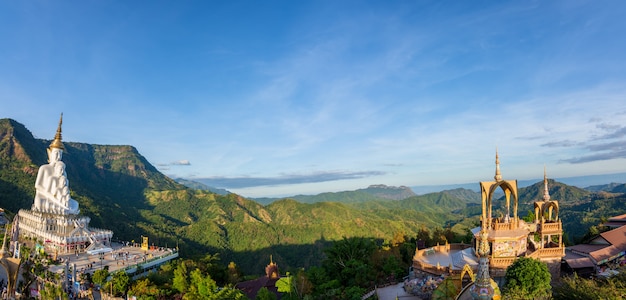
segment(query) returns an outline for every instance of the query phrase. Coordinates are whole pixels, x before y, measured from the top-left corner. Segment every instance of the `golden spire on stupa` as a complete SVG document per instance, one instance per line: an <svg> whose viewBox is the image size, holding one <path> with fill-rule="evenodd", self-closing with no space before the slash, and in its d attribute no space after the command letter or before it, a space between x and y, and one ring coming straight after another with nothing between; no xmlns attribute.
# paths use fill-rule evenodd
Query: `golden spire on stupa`
<svg viewBox="0 0 626 300"><path fill-rule="evenodd" d="M549 201L550 199L549 191L548 186L548 182L546 172L546 168L544 164L544 187L543 200L545 201Z"/></svg>
<svg viewBox="0 0 626 300"><path fill-rule="evenodd" d="M62 142L62 123L63 113L61 113L60 119L56 133L54 139L50 145L49 148L55 148L63 150L65 150L64 146Z"/></svg>
<svg viewBox="0 0 626 300"><path fill-rule="evenodd" d="M502 176L500 170L500 165L498 153L497 146L496 149L496 167L494 179L497 181L501 181L502 180Z"/></svg>

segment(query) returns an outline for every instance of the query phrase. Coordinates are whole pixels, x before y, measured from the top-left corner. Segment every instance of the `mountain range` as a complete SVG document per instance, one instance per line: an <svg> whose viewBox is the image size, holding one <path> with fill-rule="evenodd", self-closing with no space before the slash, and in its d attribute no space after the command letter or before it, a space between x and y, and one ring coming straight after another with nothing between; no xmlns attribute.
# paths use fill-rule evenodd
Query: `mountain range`
<svg viewBox="0 0 626 300"><path fill-rule="evenodd" d="M590 175L582 176L578 176L555 178L554 179L565 184L587 189L591 191L601 191L595 188L610 189L605 183L610 182L608 185L619 185L626 182L626 173L615 173L613 174ZM466 183L464 184L430 185L426 185L412 186L411 189L418 194L423 194L458 188L463 188L473 190L478 192L479 188L477 183ZM541 178L535 178L537 179L525 180L518 180L518 187L524 187L529 186L541 180Z"/></svg>
<svg viewBox="0 0 626 300"><path fill-rule="evenodd" d="M72 197L79 202L82 214L92 217L91 226L114 230L114 238L127 241L139 240L141 236L148 236L152 244L171 247L179 246L182 256L191 258L217 252L224 262L234 261L245 273L261 274L271 255L282 268L308 267L319 264L324 257L323 250L330 243L343 237L361 236L376 238L382 243L390 240L399 233L411 238L424 228L449 228L461 235L477 223L480 206L480 194L472 190L460 188L417 196L411 188L376 185L357 190L308 196L301 195L268 201L250 199L219 189L214 189L183 179L174 180L162 174L131 145L99 145L64 141L66 149L64 156ZM30 209L35 192L34 184L38 167L46 162L46 150L51 140L38 139L23 125L13 119L0 119L0 205L11 218L20 209ZM563 222L580 233L582 226L596 225L601 218L625 212L624 184L618 184L586 190L550 180L550 192L554 199L562 200ZM520 216L532 208L532 201L542 196L543 182L520 188Z"/></svg>
<svg viewBox="0 0 626 300"><path fill-rule="evenodd" d="M479 193L479 183L474 183L437 185L423 185L408 187L404 186L398 187L383 185L385 184L372 185L366 188L353 191L328 192L312 195L298 195L283 197L271 197L249 198L262 204L268 204L274 201L286 198L296 199L300 202L309 203L328 201L353 202L359 202L369 198L379 198L397 200L403 199L413 196L452 190L467 190ZM624 184L614 181L626 182L626 173L579 176L558 178L554 180L562 183L594 192L604 191L608 192L625 193ZM177 178L176 181L190 188L204 190L224 195L230 193L227 189L212 187L202 182L202 180ZM518 180L518 187L522 188L535 184L543 179L535 179L531 180Z"/></svg>

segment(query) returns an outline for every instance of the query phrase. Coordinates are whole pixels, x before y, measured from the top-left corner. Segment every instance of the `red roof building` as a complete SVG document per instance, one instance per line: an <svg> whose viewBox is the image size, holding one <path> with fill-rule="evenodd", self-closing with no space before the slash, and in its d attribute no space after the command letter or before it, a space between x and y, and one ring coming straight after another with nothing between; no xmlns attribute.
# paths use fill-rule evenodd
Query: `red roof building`
<svg viewBox="0 0 626 300"><path fill-rule="evenodd" d="M626 226L621 226L614 229L601 233L588 244L581 244L567 247L566 256L564 260L573 271L577 271L579 269L593 267L597 275L601 275L606 271L618 266L626 264ZM616 217L610 218L608 222L613 222L621 219L625 219L626 215L622 215Z"/></svg>
<svg viewBox="0 0 626 300"><path fill-rule="evenodd" d="M622 214L624 215L621 215L609 218L607 222L603 224L604 226L612 228L617 228L626 225L626 214Z"/></svg>

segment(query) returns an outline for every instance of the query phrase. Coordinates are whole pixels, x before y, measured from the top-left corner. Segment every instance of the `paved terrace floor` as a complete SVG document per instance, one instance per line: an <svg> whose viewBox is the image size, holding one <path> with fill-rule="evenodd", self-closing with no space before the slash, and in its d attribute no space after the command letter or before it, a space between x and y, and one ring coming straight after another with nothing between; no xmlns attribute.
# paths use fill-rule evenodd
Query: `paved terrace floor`
<svg viewBox="0 0 626 300"><path fill-rule="evenodd" d="M108 265L109 272L113 272L130 266L134 266L152 258L159 257L173 253L176 249L166 248L156 248L153 250L142 250L141 247L125 246L114 242L110 247L114 250L103 255L102 261L99 254L89 255L88 253L70 254L59 255L58 258L64 262L62 264L50 266L50 270L55 273L62 273L65 267L65 261L69 260L70 267L76 265L77 273L86 272L92 273L96 270L101 269Z"/></svg>
<svg viewBox="0 0 626 300"><path fill-rule="evenodd" d="M421 260L427 263L435 266L438 264L442 267L448 267L450 264L452 260L451 261L452 254L458 252L456 251L452 251L449 253L435 252L435 253L424 256L421 257Z"/></svg>
<svg viewBox="0 0 626 300"><path fill-rule="evenodd" d="M426 255L418 257L421 261L434 266L438 264L442 267L448 267L452 262L454 270L461 270L466 263L473 266L478 264L478 258L474 256L471 249L470 248L463 250L451 250L448 253L444 252L436 252Z"/></svg>

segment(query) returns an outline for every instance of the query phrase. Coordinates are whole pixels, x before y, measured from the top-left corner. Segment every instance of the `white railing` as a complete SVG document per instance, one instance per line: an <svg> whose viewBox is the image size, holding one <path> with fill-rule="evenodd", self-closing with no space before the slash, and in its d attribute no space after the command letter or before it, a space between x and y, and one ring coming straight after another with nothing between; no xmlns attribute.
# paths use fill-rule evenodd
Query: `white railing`
<svg viewBox="0 0 626 300"><path fill-rule="evenodd" d="M136 272L140 266L143 269L149 269L156 266L160 265L170 260L176 259L179 255L178 251L173 251L173 252L149 259L146 262L140 263L117 270L116 272L124 271L128 274L132 274Z"/></svg>

